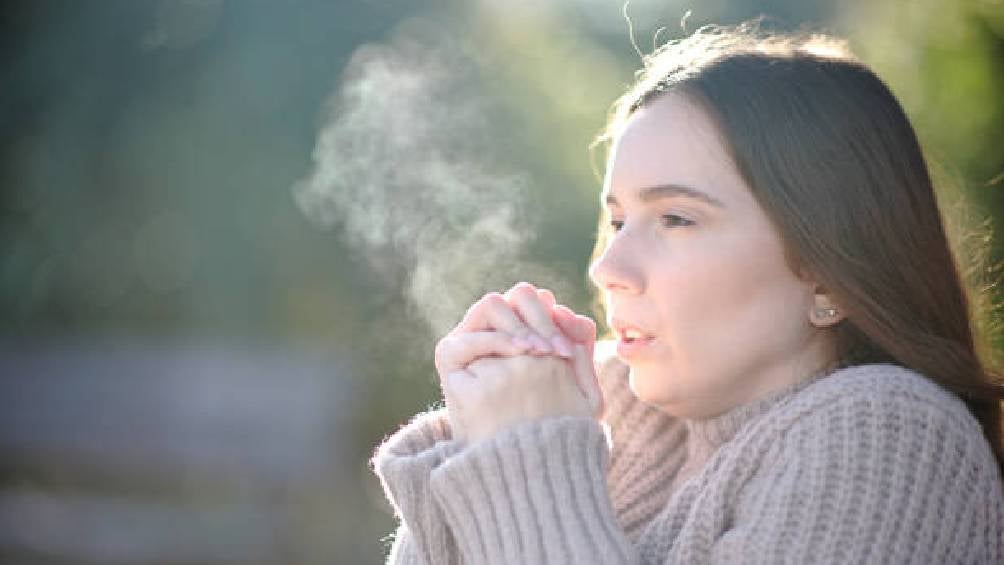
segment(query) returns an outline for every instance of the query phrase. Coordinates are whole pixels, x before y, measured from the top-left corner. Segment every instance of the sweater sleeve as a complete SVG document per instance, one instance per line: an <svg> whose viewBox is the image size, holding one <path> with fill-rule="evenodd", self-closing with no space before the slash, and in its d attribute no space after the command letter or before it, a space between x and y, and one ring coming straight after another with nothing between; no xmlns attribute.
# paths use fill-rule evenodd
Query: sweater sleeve
<svg viewBox="0 0 1004 565"><path fill-rule="evenodd" d="M381 445L372 463L400 521L387 562L396 564L463 563L629 563L637 561L631 546L646 524L664 507L670 494L666 486L683 462L685 434L682 422L640 402L628 388L627 369L602 342L597 347L597 367L606 407L603 425L591 419L563 418L527 423L466 449L451 439L445 410L420 415Z"/></svg>
<svg viewBox="0 0 1004 565"><path fill-rule="evenodd" d="M553 418L521 424L455 454L431 471L431 489L464 563L558 563L623 564L640 562L634 544L646 524L664 507L671 493L667 487L685 459L685 428L679 420L639 401L629 389L627 368L614 357L609 343L599 342L596 349L597 372L606 403L603 424L589 418Z"/></svg>
<svg viewBox="0 0 1004 565"><path fill-rule="evenodd" d="M724 512L725 533L711 545L711 556L696 556L698 560L716 563L1004 563L1001 480L977 422L956 399L954 409L946 409L946 403L907 394L878 394L846 397L802 416L765 450L766 455L758 469L738 491L735 509Z"/></svg>
<svg viewBox="0 0 1004 565"><path fill-rule="evenodd" d="M399 523L387 561L396 565L426 565L457 562L455 544L438 507L433 500L430 485L431 471L461 449L460 443L452 439L447 415L445 409L420 414L379 446L371 464L383 487L385 494L399 519Z"/></svg>
<svg viewBox="0 0 1004 565"><path fill-rule="evenodd" d="M616 519L607 488L605 474L608 464L607 440L600 423L588 418L559 417L520 424L466 448L432 471L431 488L455 538L463 563L498 564L590 563L595 564L621 564L638 562L637 554Z"/></svg>

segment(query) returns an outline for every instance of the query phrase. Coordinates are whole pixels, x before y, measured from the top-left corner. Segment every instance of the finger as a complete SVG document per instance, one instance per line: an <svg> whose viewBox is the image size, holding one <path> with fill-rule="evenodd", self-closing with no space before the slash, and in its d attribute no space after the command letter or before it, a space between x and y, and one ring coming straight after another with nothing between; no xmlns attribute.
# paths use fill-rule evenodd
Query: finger
<svg viewBox="0 0 1004 565"><path fill-rule="evenodd" d="M525 343L519 343L509 335L494 331L478 331L451 334L445 337L437 344L435 354L435 362L438 373L443 376L455 371L464 369L477 359L488 357L508 357L526 353L530 346Z"/></svg>
<svg viewBox="0 0 1004 565"><path fill-rule="evenodd" d="M568 341L557 328L552 320L550 307L544 304L538 294L537 289L528 283L523 282L516 285L506 293L505 297L514 308L516 312L531 330L548 341L550 348L559 355L565 357L571 357L573 352Z"/></svg>
<svg viewBox="0 0 1004 565"><path fill-rule="evenodd" d="M504 379L505 371L501 370L504 365L497 359L493 360L489 359L478 359L471 363L467 368L468 373L479 380L479 384L489 388L494 384L499 384L488 382L494 380L499 381Z"/></svg>
<svg viewBox="0 0 1004 565"><path fill-rule="evenodd" d="M557 339L558 342L568 346L567 350L568 354L566 357L571 357L570 344L565 340L563 341L560 336L569 337L563 332L554 319L554 309L557 305L556 297L552 291L548 289L542 289L538 288L536 291L539 299L545 310L550 311L552 320L558 330L558 337L553 339ZM557 344L556 349L561 346L561 351L566 351L565 347Z"/></svg>
<svg viewBox="0 0 1004 565"><path fill-rule="evenodd" d="M462 320L453 333L473 332L491 330L502 332L511 336L527 339L531 333L530 329L520 318L506 299L500 293L494 292L486 295L476 302L470 307Z"/></svg>
<svg viewBox="0 0 1004 565"><path fill-rule="evenodd" d="M557 305L552 312L554 318L560 330L574 342L581 343L586 346L588 354L592 357L594 353L594 349L596 341L596 325L594 321L588 317L575 314L572 310L562 305Z"/></svg>
<svg viewBox="0 0 1004 565"><path fill-rule="evenodd" d="M592 412L597 419L602 418L604 410L604 400L592 360L592 356L584 345L574 343L575 353L572 361L577 383L588 401Z"/></svg>
<svg viewBox="0 0 1004 565"><path fill-rule="evenodd" d="M555 306L557 302L555 297L552 291L548 289L537 289L538 297L546 308L551 309Z"/></svg>
<svg viewBox="0 0 1004 565"><path fill-rule="evenodd" d="M575 342L582 343L594 342L596 337L596 325L593 320L585 316L578 315L568 307L559 304L555 306L552 311L552 317L560 331L569 338Z"/></svg>

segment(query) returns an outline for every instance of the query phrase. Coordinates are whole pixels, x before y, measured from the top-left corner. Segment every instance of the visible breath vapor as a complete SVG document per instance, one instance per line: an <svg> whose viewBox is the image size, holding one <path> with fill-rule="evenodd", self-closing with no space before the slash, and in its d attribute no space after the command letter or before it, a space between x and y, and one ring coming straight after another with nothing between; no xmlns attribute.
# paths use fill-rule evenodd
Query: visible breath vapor
<svg viewBox="0 0 1004 565"><path fill-rule="evenodd" d="M389 44L360 46L347 65L340 90L331 98L330 115L321 130L313 153L314 171L294 187L295 197L306 215L324 227L341 227L352 245L372 260L373 266L401 277L407 299L438 336L454 325L470 303L488 290L503 289L519 278L560 284L547 269L520 259L532 231L524 207L527 185L526 176L502 171L492 158L497 143L488 112L491 100L484 91L475 58L428 23L411 21L401 28Z"/></svg>

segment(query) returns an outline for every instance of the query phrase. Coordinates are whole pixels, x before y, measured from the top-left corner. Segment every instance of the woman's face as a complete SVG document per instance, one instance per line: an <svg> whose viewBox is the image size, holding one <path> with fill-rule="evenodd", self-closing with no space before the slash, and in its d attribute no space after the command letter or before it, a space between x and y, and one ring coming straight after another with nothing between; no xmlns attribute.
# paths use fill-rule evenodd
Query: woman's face
<svg viewBox="0 0 1004 565"><path fill-rule="evenodd" d="M609 323L618 338L618 356L630 366L630 387L640 399L679 417L710 417L806 377L824 367L832 354L819 331L810 321L816 287L812 282L799 279L786 264L780 236L739 175L705 112L680 93L660 95L632 115L613 147L603 197L611 219L611 232L604 254L590 267L591 278L605 293Z"/></svg>

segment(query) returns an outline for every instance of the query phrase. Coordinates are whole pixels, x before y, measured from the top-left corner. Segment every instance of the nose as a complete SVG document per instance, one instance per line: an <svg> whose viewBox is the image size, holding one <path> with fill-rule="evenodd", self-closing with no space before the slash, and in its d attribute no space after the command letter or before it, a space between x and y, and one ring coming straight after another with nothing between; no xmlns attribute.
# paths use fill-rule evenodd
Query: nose
<svg viewBox="0 0 1004 565"><path fill-rule="evenodd" d="M604 291L637 294L644 290L644 280L636 256L636 250L632 248L625 232L612 234L604 251L589 267L589 276L595 286Z"/></svg>

